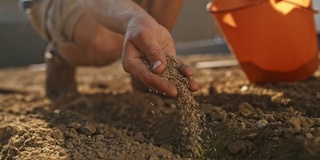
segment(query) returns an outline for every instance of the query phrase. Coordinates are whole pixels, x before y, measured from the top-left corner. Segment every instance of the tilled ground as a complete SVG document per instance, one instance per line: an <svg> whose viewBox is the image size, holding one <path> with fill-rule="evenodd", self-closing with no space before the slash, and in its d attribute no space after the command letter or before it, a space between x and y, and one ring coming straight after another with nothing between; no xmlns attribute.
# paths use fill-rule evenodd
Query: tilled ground
<svg viewBox="0 0 320 160"><path fill-rule="evenodd" d="M0 159L164 159L177 159L190 158L190 154L185 152L185 144L189 138L182 134L178 102L172 99L150 93L133 92L130 83L130 76L123 72L119 62L101 69L87 68L79 69L78 79L81 95L73 95L62 100L53 102L44 97L43 88L44 72L33 68L17 68L0 70ZM233 68L205 69L196 69L194 78L201 84L201 90L195 93L195 97L200 106L200 111L206 115L206 120L203 125L204 129L202 133L202 146L205 151L201 159L253 159L257 160L274 159L283 160L290 159L320 159L320 70L313 77L301 82L257 85L249 83L238 66ZM224 59L229 59L230 57L206 55L194 55L182 57L183 61L191 65L198 61Z"/></svg>

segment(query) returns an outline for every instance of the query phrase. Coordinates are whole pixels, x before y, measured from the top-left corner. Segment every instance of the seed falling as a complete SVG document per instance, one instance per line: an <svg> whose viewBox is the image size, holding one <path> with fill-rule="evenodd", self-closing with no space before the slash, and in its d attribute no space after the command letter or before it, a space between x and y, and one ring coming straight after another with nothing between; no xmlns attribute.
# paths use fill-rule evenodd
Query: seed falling
<svg viewBox="0 0 320 160"><path fill-rule="evenodd" d="M202 121L198 103L195 101L194 97L190 91L188 87L188 82L189 82L188 78L181 73L179 69L182 64L180 60L173 58L172 56L166 55L167 61L167 67L165 71L160 75L163 79L168 80L176 86L178 90L178 98L179 102L178 105L180 109L180 113L182 118L181 121L182 134L188 136L187 140L186 149L192 152L193 157L199 157L203 154L203 149L201 145Z"/></svg>

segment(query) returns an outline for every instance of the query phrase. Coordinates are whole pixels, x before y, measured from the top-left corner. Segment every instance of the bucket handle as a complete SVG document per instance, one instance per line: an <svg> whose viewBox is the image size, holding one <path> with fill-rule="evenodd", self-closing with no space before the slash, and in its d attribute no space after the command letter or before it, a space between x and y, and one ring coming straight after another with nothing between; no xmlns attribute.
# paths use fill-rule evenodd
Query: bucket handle
<svg viewBox="0 0 320 160"><path fill-rule="evenodd" d="M212 13L217 13L228 12L242 9L247 8L252 6L261 4L270 1L268 0L260 0L262 1L257 1L253 3L237 7L233 8L227 9L216 11L214 11L210 10L211 6L212 6L212 2L209 2L206 7L206 10ZM291 1L285 0L277 0L278 2L281 1L292 4L298 6L302 9L306 9L305 10L315 13L316 14L320 13L318 12L320 11L312 8L302 6L299 4Z"/></svg>

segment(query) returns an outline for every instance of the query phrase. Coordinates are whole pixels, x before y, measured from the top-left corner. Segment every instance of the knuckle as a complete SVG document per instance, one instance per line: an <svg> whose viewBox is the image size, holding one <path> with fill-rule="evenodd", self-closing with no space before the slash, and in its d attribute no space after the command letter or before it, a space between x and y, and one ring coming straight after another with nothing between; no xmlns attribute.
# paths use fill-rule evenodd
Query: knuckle
<svg viewBox="0 0 320 160"><path fill-rule="evenodd" d="M130 73L130 67L131 69L130 64L127 60L126 62L126 59L123 59L122 62L122 66L125 72Z"/></svg>
<svg viewBox="0 0 320 160"><path fill-rule="evenodd" d="M146 53L145 53L148 57L152 59L157 57L157 56L159 52L157 49L149 48L147 48Z"/></svg>

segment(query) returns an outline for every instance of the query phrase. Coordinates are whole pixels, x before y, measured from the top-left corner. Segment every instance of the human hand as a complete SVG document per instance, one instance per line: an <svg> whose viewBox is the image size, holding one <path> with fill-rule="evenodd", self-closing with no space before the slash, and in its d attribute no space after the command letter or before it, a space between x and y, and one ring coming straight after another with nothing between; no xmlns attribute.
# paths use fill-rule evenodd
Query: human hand
<svg viewBox="0 0 320 160"><path fill-rule="evenodd" d="M167 62L166 61L165 52L175 57L176 53L174 43L172 38L170 34L167 29L160 25L153 19L135 19L130 22L127 31L125 35L124 48L122 58L122 62L124 70L129 73L137 79L141 80L144 84L156 91L164 93L169 96L174 97L176 96L178 92L176 87L171 83L161 78L159 75L165 70ZM192 77L193 73L191 67L183 64L180 68L181 73L187 77ZM189 87L190 91L197 91L199 87L198 83L191 78L190 78Z"/></svg>

